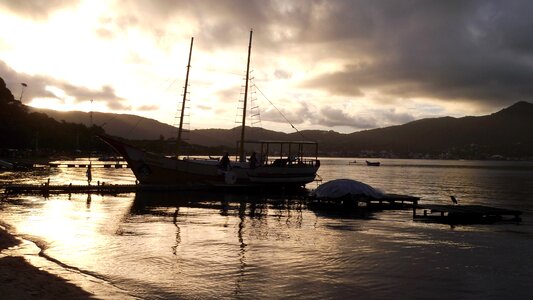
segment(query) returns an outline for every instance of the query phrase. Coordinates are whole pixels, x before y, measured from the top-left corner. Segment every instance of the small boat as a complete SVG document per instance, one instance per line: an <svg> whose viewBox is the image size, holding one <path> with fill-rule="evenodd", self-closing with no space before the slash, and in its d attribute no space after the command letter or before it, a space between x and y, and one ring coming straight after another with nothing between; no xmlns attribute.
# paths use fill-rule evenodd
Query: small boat
<svg viewBox="0 0 533 300"><path fill-rule="evenodd" d="M241 134L240 140L237 144L237 154L234 161L230 161L227 153L222 159L199 159L179 158L179 146L181 139L182 123L185 106L185 95L187 95L188 78L193 44L193 38L191 42L183 102L177 140L177 152L175 156L169 157L145 151L106 135L101 135L100 138L110 145L114 150L126 160L137 179L141 184L181 185L196 188L231 185L244 187L266 185L273 187L294 188L301 187L313 181L320 166L320 162L318 158L318 143L311 141L281 141L245 140L246 106L247 102L250 58L252 38L251 30L248 54ZM248 163L245 150L250 152L254 151Z"/></svg>
<svg viewBox="0 0 533 300"><path fill-rule="evenodd" d="M375 161L377 162L366 161L367 166L380 166L380 162Z"/></svg>
<svg viewBox="0 0 533 300"><path fill-rule="evenodd" d="M347 164L352 165L357 164L357 161L355 160L351 161Z"/></svg>
<svg viewBox="0 0 533 300"><path fill-rule="evenodd" d="M364 197L368 197L376 199L384 198L384 193L377 189L376 189L369 185L359 181L348 179L336 179L322 184L313 192L311 196L320 199L335 199L342 198L348 196Z"/></svg>

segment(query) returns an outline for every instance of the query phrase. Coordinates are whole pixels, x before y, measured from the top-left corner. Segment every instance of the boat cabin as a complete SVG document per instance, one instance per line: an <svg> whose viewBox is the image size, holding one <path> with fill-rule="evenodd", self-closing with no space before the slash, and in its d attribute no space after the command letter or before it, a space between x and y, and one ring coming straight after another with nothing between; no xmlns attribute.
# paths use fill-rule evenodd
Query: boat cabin
<svg viewBox="0 0 533 300"><path fill-rule="evenodd" d="M259 140L255 141L249 140L244 142L244 148L250 155L255 151L259 165L280 167L284 166L299 165L314 166L319 164L318 155L318 143L311 141L291 141L269 140ZM246 162L245 154L237 158L240 162ZM237 149L240 149L240 140L237 144Z"/></svg>

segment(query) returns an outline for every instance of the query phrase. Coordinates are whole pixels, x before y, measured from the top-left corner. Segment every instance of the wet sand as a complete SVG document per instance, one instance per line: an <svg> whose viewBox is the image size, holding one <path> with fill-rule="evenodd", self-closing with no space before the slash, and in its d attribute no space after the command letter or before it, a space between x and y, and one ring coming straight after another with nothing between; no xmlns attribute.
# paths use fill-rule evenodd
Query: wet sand
<svg viewBox="0 0 533 300"><path fill-rule="evenodd" d="M37 268L27 262L23 257L13 256L8 256L4 257L0 257L0 299L96 299L93 295L70 283L64 279ZM18 245L20 242L6 231L0 227L0 252L5 249Z"/></svg>

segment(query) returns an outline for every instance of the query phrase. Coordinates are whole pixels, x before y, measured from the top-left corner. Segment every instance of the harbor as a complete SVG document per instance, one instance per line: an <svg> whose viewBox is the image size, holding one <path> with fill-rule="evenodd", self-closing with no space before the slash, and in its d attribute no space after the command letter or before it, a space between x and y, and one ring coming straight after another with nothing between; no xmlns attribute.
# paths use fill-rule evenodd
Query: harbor
<svg viewBox="0 0 533 300"><path fill-rule="evenodd" d="M358 192L340 192L345 196L339 197L317 197L316 192L304 189L290 190L266 188L262 185L223 184L219 183L208 184L189 184L173 185L129 183L116 183L97 180L91 184L50 184L50 178L42 183L36 184L22 184L5 183L0 186L0 190L6 195L40 195L45 196L65 194L81 194L114 195L148 192L157 195L163 193L184 193L198 191L222 195L229 194L237 194L292 197L307 207L316 211L333 211L340 212L365 211L370 212L388 210L412 210L412 219L416 221L433 222L447 224L490 224L504 221L518 223L522 222L521 211L483 205L442 204L431 199L422 199L416 196L395 193L373 194L365 195ZM88 168L86 163L56 162L52 165L68 168ZM339 181L351 184L364 184L356 181L343 180ZM106 170L103 163L92 166L99 166ZM335 193L339 194L339 187L335 187ZM324 186L336 182L333 179ZM367 190L373 188L366 186Z"/></svg>
<svg viewBox="0 0 533 300"><path fill-rule="evenodd" d="M209 1L6 1L0 1L1 40L0 77L0 299L160 299L401 299L531 299L533 277L533 91L531 84L533 69L533 1Z"/></svg>
<svg viewBox="0 0 533 300"><path fill-rule="evenodd" d="M533 232L532 205L526 200L533 190L522 189L531 177L533 168L511 162L466 162L418 161L382 159L380 168L370 168L364 164L348 165L354 159L322 158L320 175L324 183L340 178L354 178L390 194L415 196L421 199L374 200L370 201L347 202L352 214L339 213L337 206L346 204L336 201L321 201L319 206L331 204L334 208L314 207L315 200L298 195L275 193L269 195L231 190L212 191L192 190L170 191L138 191L132 171L126 168L93 168L91 190L87 190L86 168L48 168L30 171L0 173L0 183L5 187L11 181L38 187L50 181L50 186L61 186L65 191L44 195L39 192L2 194L0 217L14 229L20 238L39 237L35 241L43 247L43 253L62 264L33 261L48 272L65 275L64 264L88 274L80 277L72 275L75 283L84 286L97 295L123 290L132 291L135 297L144 298L156 295L168 299L192 294L209 298L215 296L242 297L292 294L299 298L311 294L326 298L358 294L372 298L393 297L392 291L406 285L420 284L418 276L405 276L405 270L416 269L420 276L434 276L437 268L440 280L428 282L411 293L407 289L406 296L429 297L437 291L460 297L465 292L448 284L449 279L471 282L471 276L481 272L494 284L489 288L468 287L468 292L487 296L504 294L527 295L532 275L527 269L519 269L519 277L507 281L507 276L519 259L524 266L533 262L523 251L533 246L528 236ZM425 208L427 215L440 214L429 210L431 205L460 206L479 205L521 211L521 222L461 223L451 226L447 220L434 222L412 217L415 201L417 215L422 216ZM326 278L342 278L346 284L339 287L332 279L311 286L303 274L325 273ZM382 286L384 271L395 282L385 290ZM83 186L79 192L66 193L70 182L75 186ZM98 193L98 181L111 189L109 193ZM458 205L452 203L448 194L457 195ZM313 183L307 185L308 190L315 190L321 185ZM436 185L434 178L447 178ZM285 278L293 278L288 286ZM472 180L483 176L484 181ZM522 190L514 194L508 190ZM202 281L192 280L201 276Z"/></svg>

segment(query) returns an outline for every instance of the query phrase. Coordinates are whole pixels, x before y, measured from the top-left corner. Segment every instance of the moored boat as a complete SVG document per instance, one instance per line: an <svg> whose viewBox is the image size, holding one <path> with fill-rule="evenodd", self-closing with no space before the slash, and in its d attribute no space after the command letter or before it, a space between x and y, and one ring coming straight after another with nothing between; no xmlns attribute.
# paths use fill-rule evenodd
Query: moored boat
<svg viewBox="0 0 533 300"><path fill-rule="evenodd" d="M367 166L380 166L380 162L375 161L377 162L366 161Z"/></svg>
<svg viewBox="0 0 533 300"><path fill-rule="evenodd" d="M167 157L159 154L148 152L108 136L99 136L127 161L137 180L143 184L153 184L180 185L200 187L205 186L230 185L251 186L264 185L280 187L300 187L314 180L320 165L318 157L318 143L310 141L255 141L245 140L246 118L246 108L248 89L248 77L251 51L252 35L251 30L248 55L241 136L237 149L236 160L223 162L225 160L179 158L178 153L173 157ZM183 114L186 105L182 106L178 136L178 148L181 138ZM189 57L185 87L187 86L193 42L191 38L191 50ZM253 154L247 162L245 151ZM186 90L185 89L183 103L185 103Z"/></svg>
<svg viewBox="0 0 533 300"><path fill-rule="evenodd" d="M320 164L317 155L317 143L313 142L261 141L245 141L246 144L262 145L257 155L261 160L255 163L235 160L229 162L228 166L224 167L218 160L208 159L193 159L169 157L145 151L136 147L107 136L99 136L125 158L138 181L143 184L188 185L200 186L229 185L273 185L287 187L300 187L314 180ZM290 150L294 148L299 150L289 151L287 155L274 156L271 151L275 146L288 146Z"/></svg>

